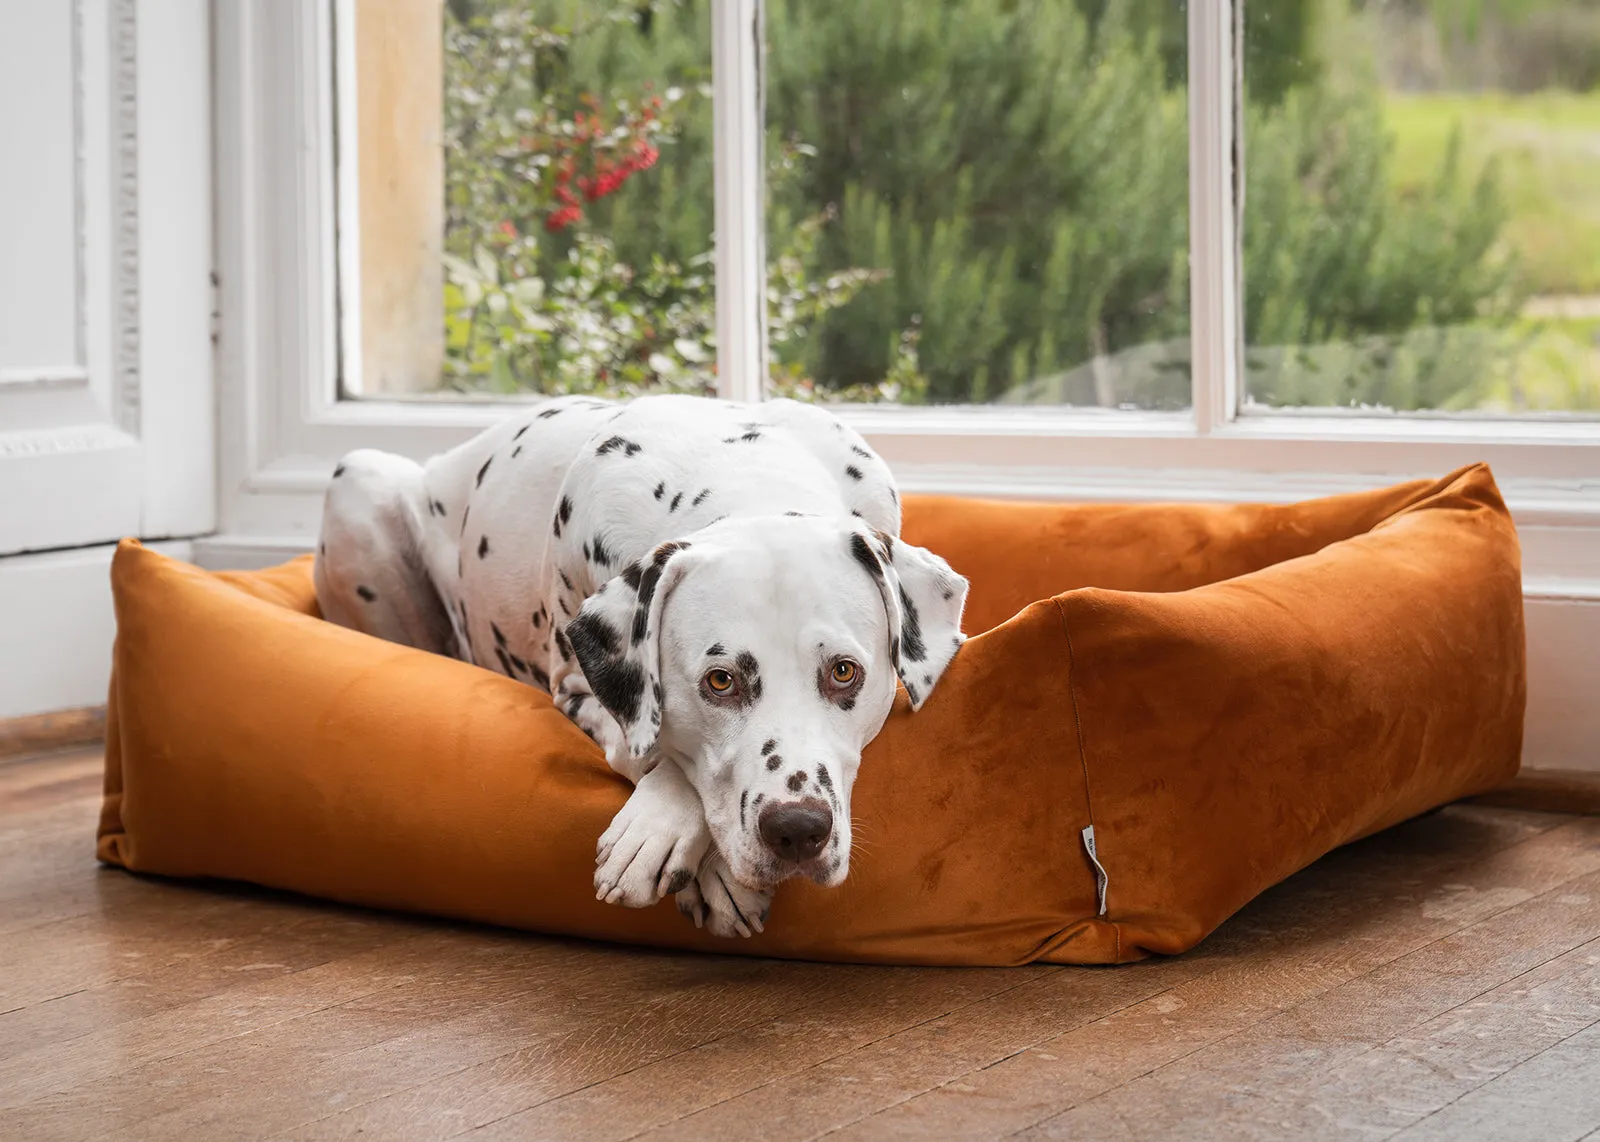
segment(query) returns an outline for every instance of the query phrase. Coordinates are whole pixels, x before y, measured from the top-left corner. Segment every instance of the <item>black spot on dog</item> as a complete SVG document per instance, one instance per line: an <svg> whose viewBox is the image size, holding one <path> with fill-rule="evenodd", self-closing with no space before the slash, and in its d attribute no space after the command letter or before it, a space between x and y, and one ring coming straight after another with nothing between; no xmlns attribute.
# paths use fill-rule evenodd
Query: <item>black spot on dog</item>
<svg viewBox="0 0 1600 1142"><path fill-rule="evenodd" d="M471 506L469 503L464 509L462 522L458 534L464 535L470 515L470 510Z"/></svg>
<svg viewBox="0 0 1600 1142"><path fill-rule="evenodd" d="M565 710L566 714L569 719L575 719L582 707L588 695L578 694L570 698L566 705Z"/></svg>
<svg viewBox="0 0 1600 1142"><path fill-rule="evenodd" d="M803 771L796 771L787 778L787 788L792 792L799 792L805 785L808 775Z"/></svg>
<svg viewBox="0 0 1600 1142"><path fill-rule="evenodd" d="M858 444L851 444L851 451L862 458L871 459L873 454L867 449Z"/></svg>
<svg viewBox="0 0 1600 1142"><path fill-rule="evenodd" d="M622 572L622 577L629 587L637 591L640 585L643 571L639 563L635 562L629 564Z"/></svg>
<svg viewBox="0 0 1600 1142"><path fill-rule="evenodd" d="M665 491L665 481L660 481L653 491L653 497L658 501L662 499Z"/></svg>
<svg viewBox="0 0 1600 1142"><path fill-rule="evenodd" d="M833 786L832 780L825 766L819 765L816 771L817 780L820 786L831 793Z"/></svg>
<svg viewBox="0 0 1600 1142"><path fill-rule="evenodd" d="M903 613L902 633L905 655L910 661L919 662L926 658L926 649L922 637L919 613L902 585L899 590Z"/></svg>
<svg viewBox="0 0 1600 1142"><path fill-rule="evenodd" d="M480 537L480 541L477 550L478 557L480 560L486 557L490 549L490 544L486 534Z"/></svg>
<svg viewBox="0 0 1600 1142"><path fill-rule="evenodd" d="M669 542L659 546L652 555L650 566L642 572L637 590L637 607L632 629L632 641L636 644L642 642L645 636L650 604L666 564L673 555L686 548L687 544Z"/></svg>
<svg viewBox="0 0 1600 1142"><path fill-rule="evenodd" d="M763 745L761 752L763 756L769 756L776 748L777 744L776 739L768 739Z"/></svg>
<svg viewBox="0 0 1600 1142"><path fill-rule="evenodd" d="M852 532L850 539L851 553L857 562L865 568L874 579L882 580L884 573L881 563L864 536L858 532Z"/></svg>
<svg viewBox="0 0 1600 1142"><path fill-rule="evenodd" d="M712 526L723 521L728 518L725 514L717 517L709 522L706 526Z"/></svg>
<svg viewBox="0 0 1600 1142"><path fill-rule="evenodd" d="M555 635L555 640L558 652L563 662L570 662L572 658L572 650L564 630L557 628Z"/></svg>
<svg viewBox="0 0 1600 1142"><path fill-rule="evenodd" d="M527 662L515 654L510 654L510 658L513 666L519 673L527 672L529 668Z"/></svg>
<svg viewBox="0 0 1600 1142"><path fill-rule="evenodd" d="M613 435L596 448L596 455L606 455L621 449L625 456L631 457L643 449L640 445L619 435Z"/></svg>
<svg viewBox="0 0 1600 1142"><path fill-rule="evenodd" d="M676 511L683 497L683 493L678 491L674 496L669 506L669 513Z"/></svg>
<svg viewBox="0 0 1600 1142"><path fill-rule="evenodd" d="M572 505L569 497L563 495L554 519L553 533L558 539L561 535L562 528L570 519L572 511Z"/></svg>
<svg viewBox="0 0 1600 1142"><path fill-rule="evenodd" d="M517 458L522 450L522 445L517 445L513 450L511 454L512 458Z"/></svg>
<svg viewBox="0 0 1600 1142"><path fill-rule="evenodd" d="M741 792L741 828L746 827L746 817L748 797L749 797L748 789Z"/></svg>
<svg viewBox="0 0 1600 1142"><path fill-rule="evenodd" d="M526 432L531 425L529 424L523 424L512 437L513 442L519 440Z"/></svg>
<svg viewBox="0 0 1600 1142"><path fill-rule="evenodd" d="M506 637L497 624L491 621L491 630L495 643L499 646L504 647L508 645Z"/></svg>
<svg viewBox="0 0 1600 1142"><path fill-rule="evenodd" d="M753 442L761 439L762 434L758 427L750 426L746 426L747 430L742 435L735 437L725 438L724 443L733 444L743 442Z"/></svg>
<svg viewBox="0 0 1600 1142"><path fill-rule="evenodd" d="M325 556L326 554L326 542L319 543L319 554Z"/></svg>
<svg viewBox="0 0 1600 1142"><path fill-rule="evenodd" d="M541 668L537 666L531 666L529 670L535 682L546 691L550 691L550 680L548 674Z"/></svg>
<svg viewBox="0 0 1600 1142"><path fill-rule="evenodd" d="M888 490L892 501L898 504L899 502L897 491L893 486L890 486Z"/></svg>
<svg viewBox="0 0 1600 1142"><path fill-rule="evenodd" d="M929 674L924 674L923 681L924 685L931 688L933 685L933 677Z"/></svg>
<svg viewBox="0 0 1600 1142"><path fill-rule="evenodd" d="M865 518L859 510L851 509L851 515L857 518Z"/></svg>
<svg viewBox="0 0 1600 1142"><path fill-rule="evenodd" d="M953 596L954 592L950 590L944 590L942 593L942 599L946 601L950 600Z"/></svg>
<svg viewBox="0 0 1600 1142"><path fill-rule="evenodd" d="M668 894L676 894L684 890L693 879L694 873L690 870L683 867L674 872L668 882L666 890Z"/></svg>
<svg viewBox="0 0 1600 1142"><path fill-rule="evenodd" d="M508 676L514 676L514 672L512 664L506 650L502 647L497 646L495 649L496 656L502 667L502 672Z"/></svg>
<svg viewBox="0 0 1600 1142"><path fill-rule="evenodd" d="M356 589L358 595L365 601L369 603L374 602L377 596L370 588L364 585L359 585Z"/></svg>
<svg viewBox="0 0 1600 1142"><path fill-rule="evenodd" d="M785 512L784 515L790 517L803 517L806 513L791 510Z"/></svg>
<svg viewBox="0 0 1600 1142"><path fill-rule="evenodd" d="M594 563L604 568L611 567L615 561L615 556L606 548L602 537L596 534L590 543L590 557Z"/></svg>
<svg viewBox="0 0 1600 1142"><path fill-rule="evenodd" d="M644 672L640 666L620 655L620 634L603 618L590 613L580 616L566 627L566 633L595 697L624 724L637 720L645 684Z"/></svg>
<svg viewBox="0 0 1600 1142"><path fill-rule="evenodd" d="M339 463L335 468L332 474L332 478L338 479L344 474L346 467L343 463Z"/></svg>
<svg viewBox="0 0 1600 1142"><path fill-rule="evenodd" d="M713 644L706 652L707 656L723 656L726 652L725 647L719 642Z"/></svg>
<svg viewBox="0 0 1600 1142"><path fill-rule="evenodd" d="M777 754L773 754L767 758L766 767L769 772L775 772L782 766L783 762L781 755Z"/></svg>
<svg viewBox="0 0 1600 1142"><path fill-rule="evenodd" d="M672 556L683 550L687 550L691 546L686 542L672 541L659 545L654 551L652 557L652 565L658 568L663 567Z"/></svg>
<svg viewBox="0 0 1600 1142"><path fill-rule="evenodd" d="M560 569L558 572L560 578L566 589L570 591L575 589L573 584L566 572Z"/></svg>
<svg viewBox="0 0 1600 1142"><path fill-rule="evenodd" d="M652 681L652 695L656 703L659 704L664 700L663 690L659 680Z"/></svg>
<svg viewBox="0 0 1600 1142"><path fill-rule="evenodd" d="M531 617L532 626L536 629L538 629L542 626L543 620L543 616L542 612L535 612Z"/></svg>
<svg viewBox="0 0 1600 1142"><path fill-rule="evenodd" d="M759 808L760 805L764 798L764 793L758 793L752 802L752 808Z"/></svg>
<svg viewBox="0 0 1600 1142"><path fill-rule="evenodd" d="M538 419L547 419L556 416L564 410L559 407L542 409L537 415Z"/></svg>
<svg viewBox="0 0 1600 1142"><path fill-rule="evenodd" d="M762 691L758 660L748 651L741 651L735 658L735 664L745 683L744 690L748 702L752 703L760 699Z"/></svg>
<svg viewBox="0 0 1600 1142"><path fill-rule="evenodd" d="M558 598L558 604L564 616L571 617L571 612L565 598Z"/></svg>
<svg viewBox="0 0 1600 1142"><path fill-rule="evenodd" d="M858 481L862 480L864 476L863 472L858 467L850 465L845 468L845 474L853 480Z"/></svg>
<svg viewBox="0 0 1600 1142"><path fill-rule="evenodd" d="M494 456L490 456L479 469L476 476L475 487L480 488L488 471L489 471Z"/></svg>
<svg viewBox="0 0 1600 1142"><path fill-rule="evenodd" d="M691 502L691 507L698 507L707 498L712 494L712 488L705 488L697 494Z"/></svg>
<svg viewBox="0 0 1600 1142"><path fill-rule="evenodd" d="M849 697L840 700L837 704L839 708L847 712L853 710L856 701L854 697Z"/></svg>

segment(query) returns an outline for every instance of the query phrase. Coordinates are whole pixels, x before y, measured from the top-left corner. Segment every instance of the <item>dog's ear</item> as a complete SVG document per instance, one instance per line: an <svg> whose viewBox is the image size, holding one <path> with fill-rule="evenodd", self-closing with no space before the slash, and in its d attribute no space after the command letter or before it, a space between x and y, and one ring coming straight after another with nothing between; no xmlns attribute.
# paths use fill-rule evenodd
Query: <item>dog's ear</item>
<svg viewBox="0 0 1600 1142"><path fill-rule="evenodd" d="M654 746L661 726L663 693L660 677L660 639L664 601L687 567L686 542L665 542L605 584L582 605L577 616L565 627L565 635L594 695L621 727L631 757L643 758Z"/></svg>
<svg viewBox="0 0 1600 1142"><path fill-rule="evenodd" d="M916 547L877 529L864 529L851 532L852 555L876 579L888 619L892 659L914 709L919 710L966 637L960 632L961 618L969 585L944 559L921 547Z"/></svg>

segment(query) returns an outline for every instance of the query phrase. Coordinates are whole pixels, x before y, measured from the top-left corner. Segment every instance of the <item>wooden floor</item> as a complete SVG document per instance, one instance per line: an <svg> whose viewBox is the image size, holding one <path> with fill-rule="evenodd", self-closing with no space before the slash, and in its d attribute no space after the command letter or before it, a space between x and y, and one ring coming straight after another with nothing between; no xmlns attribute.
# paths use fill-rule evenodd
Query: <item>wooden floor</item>
<svg viewBox="0 0 1600 1142"><path fill-rule="evenodd" d="M1115 1139L1209 1138L1600 1139L1600 819L1471 806L1455 806L1333 855L1256 902L1189 956L1112 969L927 970L827 966L647 952L350 910L274 894L146 880L95 867L91 849L100 774L96 755L0 763L0 1139L423 1138L764 1138L995 1137Z"/></svg>

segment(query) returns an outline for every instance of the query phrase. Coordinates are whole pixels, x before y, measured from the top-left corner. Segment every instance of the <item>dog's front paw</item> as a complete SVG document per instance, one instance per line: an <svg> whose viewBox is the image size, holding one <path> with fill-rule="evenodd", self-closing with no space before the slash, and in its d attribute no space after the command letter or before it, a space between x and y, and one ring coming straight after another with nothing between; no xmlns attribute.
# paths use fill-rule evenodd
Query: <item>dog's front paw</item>
<svg viewBox="0 0 1600 1142"><path fill-rule="evenodd" d="M635 908L646 907L690 884L712 841L697 796L673 765L665 764L646 775L598 841L594 882L598 901Z"/></svg>
<svg viewBox="0 0 1600 1142"><path fill-rule="evenodd" d="M720 853L713 850L701 866L697 877L675 896L678 910L699 926L720 937L749 936L763 930L772 899L771 893L748 888L734 879Z"/></svg>

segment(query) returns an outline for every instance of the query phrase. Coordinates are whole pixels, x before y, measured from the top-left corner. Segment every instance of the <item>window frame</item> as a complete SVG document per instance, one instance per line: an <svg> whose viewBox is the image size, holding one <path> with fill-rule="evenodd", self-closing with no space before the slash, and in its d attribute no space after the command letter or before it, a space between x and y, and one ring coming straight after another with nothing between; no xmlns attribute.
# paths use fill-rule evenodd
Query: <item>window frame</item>
<svg viewBox="0 0 1600 1142"><path fill-rule="evenodd" d="M903 490L1049 499L1282 501L1363 488L1485 460L1492 465L1522 528L1529 589L1600 600L1600 421L1242 411L1239 234L1238 4L1219 2L1188 5L1191 304L1193 408L1182 413L1046 408L840 406L838 410L891 463ZM342 10L348 19L348 0L276 0L269 4L218 3L214 8L220 338L222 535L203 542L213 561L236 561L242 552L304 551L316 533L325 483L338 456L355 447L379 447L420 458L445 450L505 415L505 400L340 398L341 345L360 342L339 306L340 249L354 243L339 218L355 197L338 171L337 133L355 117L334 98ZM765 261L760 0L713 0L716 228L719 363L722 393L736 399L756 399L765 370Z"/></svg>

